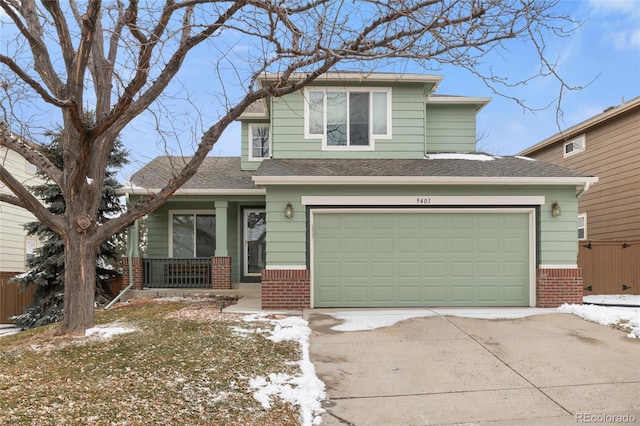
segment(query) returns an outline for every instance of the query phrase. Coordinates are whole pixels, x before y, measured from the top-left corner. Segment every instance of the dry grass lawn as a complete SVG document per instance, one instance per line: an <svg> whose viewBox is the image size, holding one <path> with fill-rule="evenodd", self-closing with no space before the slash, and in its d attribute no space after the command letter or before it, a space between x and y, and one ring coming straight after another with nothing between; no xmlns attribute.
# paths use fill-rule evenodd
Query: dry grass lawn
<svg viewBox="0 0 640 426"><path fill-rule="evenodd" d="M2 338L0 342L0 424L5 425L293 425L300 423L297 407L277 402L266 411L253 397L249 387L249 378L277 372L296 374L297 364L290 362L300 359L299 349L293 341L276 343L264 337L260 329L272 326L265 322L244 322L240 316L221 314L216 299L202 299L196 302L145 302L97 313L96 323L132 328L136 331L107 338L55 336L55 325L35 329ZM238 336L233 329L239 325L256 331Z"/></svg>

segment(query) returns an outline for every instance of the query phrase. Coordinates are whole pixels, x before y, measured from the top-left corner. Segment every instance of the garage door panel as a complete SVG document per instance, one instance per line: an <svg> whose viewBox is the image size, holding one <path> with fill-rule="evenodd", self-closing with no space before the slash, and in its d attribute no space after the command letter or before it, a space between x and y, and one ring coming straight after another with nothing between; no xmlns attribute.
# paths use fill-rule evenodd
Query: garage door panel
<svg viewBox="0 0 640 426"><path fill-rule="evenodd" d="M395 275L395 266L393 262L376 262L371 265L372 277L392 279Z"/></svg>
<svg viewBox="0 0 640 426"><path fill-rule="evenodd" d="M348 303L352 303L364 305L367 301L367 295L368 289L363 286L345 286L343 291L344 297L344 301Z"/></svg>
<svg viewBox="0 0 640 426"><path fill-rule="evenodd" d="M529 306L529 213L372 213L358 212L354 213L323 213L314 215L313 264L314 305L320 307L363 306Z"/></svg>
<svg viewBox="0 0 640 426"><path fill-rule="evenodd" d="M404 279L419 279L423 275L421 271L421 263L418 261L406 262L408 261L399 261L398 263L397 276Z"/></svg>
<svg viewBox="0 0 640 426"><path fill-rule="evenodd" d="M342 276L347 279L351 278L355 278L359 280L368 278L368 273L369 267L368 262L364 261L357 262L355 261L348 261L343 263L343 272Z"/></svg>
<svg viewBox="0 0 640 426"><path fill-rule="evenodd" d="M421 293L421 289L419 285L415 285L413 286L399 286L397 289L397 298L400 303L415 303L416 300L422 300Z"/></svg>
<svg viewBox="0 0 640 426"><path fill-rule="evenodd" d="M394 287L390 285L384 286L376 286L371 288L371 301L374 303L385 303L389 300L392 300L394 297Z"/></svg>
<svg viewBox="0 0 640 426"><path fill-rule="evenodd" d="M458 254L469 254L473 253L473 237L452 237L450 240L450 244L451 248L450 252L455 255Z"/></svg>
<svg viewBox="0 0 640 426"><path fill-rule="evenodd" d="M398 236L396 240L398 248L398 252L406 256L417 255L421 252L420 247L420 240L418 237L414 237Z"/></svg>
<svg viewBox="0 0 640 426"><path fill-rule="evenodd" d="M370 251L373 256L384 254L382 255L387 255L394 252L394 238L390 236L388 237L370 237Z"/></svg>

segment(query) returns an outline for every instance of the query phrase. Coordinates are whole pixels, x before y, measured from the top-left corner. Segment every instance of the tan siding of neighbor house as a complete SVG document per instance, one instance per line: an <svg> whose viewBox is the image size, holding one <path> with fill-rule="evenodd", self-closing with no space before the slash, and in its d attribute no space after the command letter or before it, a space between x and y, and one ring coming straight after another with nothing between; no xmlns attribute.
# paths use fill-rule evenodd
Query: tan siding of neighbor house
<svg viewBox="0 0 640 426"><path fill-rule="evenodd" d="M599 181L580 199L579 213L587 213L587 240L640 240L640 106L627 112L586 130L586 151L563 158L564 142L562 141L528 155L533 158L561 165L599 177ZM569 134L569 140L583 133Z"/></svg>

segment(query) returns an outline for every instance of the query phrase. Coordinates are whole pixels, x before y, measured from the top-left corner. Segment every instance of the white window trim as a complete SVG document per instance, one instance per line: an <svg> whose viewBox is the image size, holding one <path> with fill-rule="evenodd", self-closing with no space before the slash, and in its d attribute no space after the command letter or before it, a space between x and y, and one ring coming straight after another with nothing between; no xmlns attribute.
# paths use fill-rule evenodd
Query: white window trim
<svg viewBox="0 0 640 426"><path fill-rule="evenodd" d="M176 214L180 214L184 215L188 214L197 215L215 215L215 209L210 210L169 210L168 215L168 230L169 228L168 237L168 257L173 259L173 216ZM194 249L194 255L195 253L195 247Z"/></svg>
<svg viewBox="0 0 640 426"><path fill-rule="evenodd" d="M25 168L28 174L37 175L40 170L41 169L37 166L33 164L28 161L26 161Z"/></svg>
<svg viewBox="0 0 640 426"><path fill-rule="evenodd" d="M584 134L580 136L572 139L568 141L563 144L563 154L564 158L572 156L585 151L586 149L586 136ZM568 145L573 145L573 150L567 154L566 150ZM582 148L577 148L574 143L581 141Z"/></svg>
<svg viewBox="0 0 640 426"><path fill-rule="evenodd" d="M33 244L33 253L32 251L33 256L35 256L35 252L39 247L39 241L37 238L33 237L25 237L24 242L24 259L25 269L27 266L28 256L29 252L28 251L28 245L31 241Z"/></svg>
<svg viewBox="0 0 640 426"><path fill-rule="evenodd" d="M248 161L261 161L265 158L270 158L272 153L272 144L271 131L271 127L269 123L248 123ZM253 157L253 149L252 142L253 144L252 135L252 130L256 127L268 127L269 148L269 153L268 157Z"/></svg>
<svg viewBox="0 0 640 426"><path fill-rule="evenodd" d="M581 239L578 235L578 240L581 241L587 240L587 213L579 213L578 215L577 230L582 229L579 225L579 219L583 217L584 223L584 224L582 228L584 229L584 235Z"/></svg>
<svg viewBox="0 0 640 426"><path fill-rule="evenodd" d="M306 87L304 90L304 139L320 139L322 142L322 151L375 151L375 140L387 140L392 139L392 89L388 87ZM369 135L371 139L369 145L365 146L356 145L350 146L331 146L327 145L326 135L327 97L323 96L323 107L324 113L323 124L324 134L312 134L310 131L309 112L309 92L333 92L383 92L387 94L387 121L386 126L387 130L387 134L373 134L373 122L372 118L373 114L373 102L370 102L370 109L369 113L370 123Z"/></svg>

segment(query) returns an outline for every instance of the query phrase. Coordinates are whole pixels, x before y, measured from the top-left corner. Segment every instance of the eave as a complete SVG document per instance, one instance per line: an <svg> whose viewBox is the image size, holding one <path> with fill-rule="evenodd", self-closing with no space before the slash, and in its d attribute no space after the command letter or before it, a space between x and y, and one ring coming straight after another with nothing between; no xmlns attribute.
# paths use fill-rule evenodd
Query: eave
<svg viewBox="0 0 640 426"><path fill-rule="evenodd" d="M271 185L321 185L325 184L332 185L508 185L512 186L519 185L567 185L586 186L597 182L599 177L489 177L467 176L255 176L251 179L258 185L264 186Z"/></svg>

